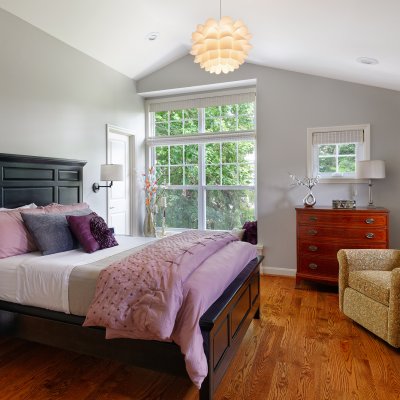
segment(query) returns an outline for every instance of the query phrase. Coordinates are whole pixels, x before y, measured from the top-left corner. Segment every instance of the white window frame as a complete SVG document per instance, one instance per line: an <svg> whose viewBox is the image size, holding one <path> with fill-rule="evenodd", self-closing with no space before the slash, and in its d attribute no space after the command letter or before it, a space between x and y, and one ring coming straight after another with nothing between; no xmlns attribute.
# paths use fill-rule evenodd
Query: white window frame
<svg viewBox="0 0 400 400"><path fill-rule="evenodd" d="M343 132L355 130L363 130L364 134L364 141L356 153L356 161L366 160L370 160L370 124L360 124L358 125L335 126L327 127L316 127L307 129L307 176L311 177L316 175L315 154L315 145L313 145L313 134L317 132ZM331 177L324 176L318 181L321 183L362 183L366 180L357 179L355 173L341 176L329 176Z"/></svg>
<svg viewBox="0 0 400 400"><path fill-rule="evenodd" d="M158 145L168 144L169 145L190 144L195 142L196 137L200 139L198 143L199 153L199 180L198 185L168 185L168 189L177 190L198 190L198 229L205 230L207 225L206 216L206 190L250 190L254 191L254 207L255 219L257 219L257 151L256 128L256 100L254 100L254 109L255 115L254 128L251 132L244 131L212 133L205 132L205 108L200 106L198 134L194 135L170 136L157 137ZM254 185L206 185L205 166L205 147L206 143L218 142L228 142L235 141L242 135L246 136L242 140L254 141L255 150L254 171ZM146 134L147 146L146 169L155 161L155 146L151 145L151 138L157 138L151 134L154 132L155 120L155 113L150 111L150 106L152 103L182 101L193 99L205 98L213 96L219 96L244 93L255 92L255 89L250 89L246 88L220 92L175 97L164 99L152 99L146 101ZM171 230L183 230L186 228L168 228ZM249 133L253 134L246 139L246 137Z"/></svg>

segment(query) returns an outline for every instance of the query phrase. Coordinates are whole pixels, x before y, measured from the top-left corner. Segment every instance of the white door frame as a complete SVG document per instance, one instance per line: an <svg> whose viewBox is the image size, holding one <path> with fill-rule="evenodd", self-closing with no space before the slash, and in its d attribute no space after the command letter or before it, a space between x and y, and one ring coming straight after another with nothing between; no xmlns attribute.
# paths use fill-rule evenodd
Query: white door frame
<svg viewBox="0 0 400 400"><path fill-rule="evenodd" d="M109 146L110 134L113 133L128 136L129 140L130 180L130 205L129 203L130 211L130 225L129 230L131 235L137 236L136 197L136 162L135 139L135 135L133 131L110 124L106 124L106 154L107 163L110 163ZM107 220L109 223L109 215L110 191L107 191Z"/></svg>

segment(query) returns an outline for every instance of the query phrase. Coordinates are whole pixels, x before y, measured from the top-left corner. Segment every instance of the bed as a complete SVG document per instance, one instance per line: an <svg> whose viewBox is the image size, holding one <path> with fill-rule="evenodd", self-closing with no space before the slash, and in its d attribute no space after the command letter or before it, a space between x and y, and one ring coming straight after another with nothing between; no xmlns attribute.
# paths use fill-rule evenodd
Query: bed
<svg viewBox="0 0 400 400"><path fill-rule="evenodd" d="M143 367L179 374L187 375L183 357L178 346L174 343L131 339L104 340L104 329L96 327L90 328L82 328L85 317L32 306L22 305L15 302L2 300L0 304L0 329L1 333L90 355L109 358ZM260 301L259 290L259 267L262 257L257 257L248 263L213 304L201 315L200 324L204 351L207 359L208 373L200 388L200 399L211 399L239 346L253 318L259 318ZM0 167L2 171L0 178L0 207L13 208L33 202L40 206L55 202L63 204L82 202L82 178L84 162L80 161L4 154L0 154Z"/></svg>

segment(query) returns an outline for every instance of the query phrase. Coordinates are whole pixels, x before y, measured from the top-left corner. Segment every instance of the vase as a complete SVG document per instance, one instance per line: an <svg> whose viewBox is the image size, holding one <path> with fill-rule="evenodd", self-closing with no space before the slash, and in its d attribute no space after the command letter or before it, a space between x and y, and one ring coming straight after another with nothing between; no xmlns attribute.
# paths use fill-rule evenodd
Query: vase
<svg viewBox="0 0 400 400"><path fill-rule="evenodd" d="M308 194L303 198L303 203L305 207L313 207L316 203L316 199L311 190L310 190Z"/></svg>
<svg viewBox="0 0 400 400"><path fill-rule="evenodd" d="M146 213L144 221L144 225L143 229L145 238L146 237L156 237L155 220L153 211L147 208L146 209Z"/></svg>

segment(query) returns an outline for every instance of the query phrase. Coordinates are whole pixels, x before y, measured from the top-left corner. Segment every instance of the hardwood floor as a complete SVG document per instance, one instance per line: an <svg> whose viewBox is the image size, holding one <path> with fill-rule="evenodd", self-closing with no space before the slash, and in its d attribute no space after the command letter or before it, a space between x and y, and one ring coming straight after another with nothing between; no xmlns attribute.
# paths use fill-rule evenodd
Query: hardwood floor
<svg viewBox="0 0 400 400"><path fill-rule="evenodd" d="M262 280L262 317L260 321L253 321L238 353L215 396L216 400L238 399L243 400L301 399L312 400L389 400L400 399L400 353L341 314L338 309L338 296L333 288L303 284L301 289L294 289L295 281L291 278L264 276ZM78 399L84 400L171 399L193 400L198 398L198 392L188 380L105 360L101 360L15 339L0 337L0 400Z"/></svg>

